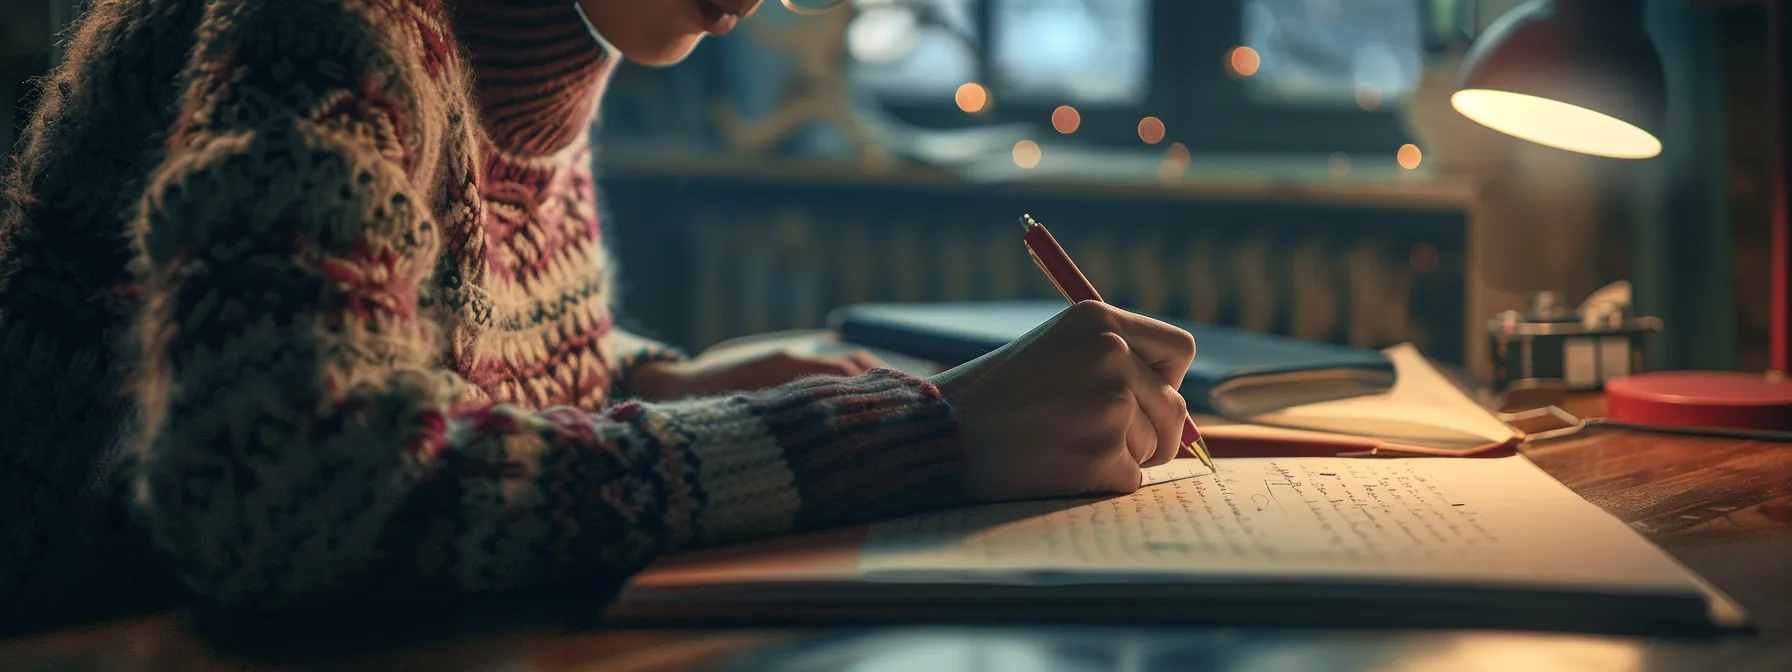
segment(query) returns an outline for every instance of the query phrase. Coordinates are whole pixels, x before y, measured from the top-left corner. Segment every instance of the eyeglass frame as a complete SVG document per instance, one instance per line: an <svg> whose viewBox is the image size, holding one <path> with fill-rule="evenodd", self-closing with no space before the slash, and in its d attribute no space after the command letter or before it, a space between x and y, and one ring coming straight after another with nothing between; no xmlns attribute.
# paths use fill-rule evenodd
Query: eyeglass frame
<svg viewBox="0 0 1792 672"><path fill-rule="evenodd" d="M824 0L827 4L820 7L800 7L792 0L780 0L780 4L788 10L794 13L808 15L816 14L831 11L845 5L849 4L852 0Z"/></svg>

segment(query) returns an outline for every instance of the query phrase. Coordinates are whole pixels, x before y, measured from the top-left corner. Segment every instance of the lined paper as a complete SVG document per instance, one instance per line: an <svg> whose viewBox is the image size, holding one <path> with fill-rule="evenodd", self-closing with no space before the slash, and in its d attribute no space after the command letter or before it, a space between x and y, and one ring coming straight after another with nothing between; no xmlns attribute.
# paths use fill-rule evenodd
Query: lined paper
<svg viewBox="0 0 1792 672"><path fill-rule="evenodd" d="M883 572L918 572L1017 579L1030 573L1187 574L1208 577L1444 579L1524 584L1594 585L1678 591L1694 590L1692 575L1629 528L1565 488L1521 456L1492 459L1251 458L1222 460L1217 476L1167 481L1124 497L1008 503L924 514L873 525L860 559L867 578Z"/></svg>

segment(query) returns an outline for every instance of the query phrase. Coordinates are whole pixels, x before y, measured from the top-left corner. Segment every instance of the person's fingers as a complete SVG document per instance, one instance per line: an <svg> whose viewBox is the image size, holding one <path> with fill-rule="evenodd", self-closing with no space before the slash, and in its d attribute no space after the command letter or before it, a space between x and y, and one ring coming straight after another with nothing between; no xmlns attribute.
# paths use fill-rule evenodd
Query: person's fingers
<svg viewBox="0 0 1792 672"><path fill-rule="evenodd" d="M1091 399L1090 403L1117 401L1131 396L1132 381L1137 364L1129 346L1121 335L1111 331L1100 331L1089 338L1084 347L1087 364L1074 366L1070 370L1081 376L1100 397Z"/></svg>
<svg viewBox="0 0 1792 672"><path fill-rule="evenodd" d="M849 355L839 356L818 356L817 360L832 368L833 375L856 376L864 373L867 369L857 360Z"/></svg>
<svg viewBox="0 0 1792 672"><path fill-rule="evenodd" d="M886 369L891 367L875 355L868 351L862 350L858 350L849 354L848 358L861 368L861 373L867 371L878 369Z"/></svg>
<svg viewBox="0 0 1792 672"><path fill-rule="evenodd" d="M1177 391L1195 354L1195 341L1186 331L1156 320L1094 302L1086 302L1077 306L1073 316L1079 326L1118 334L1139 364L1150 372L1139 371L1130 385L1140 406L1147 414L1160 439L1157 453L1141 463L1147 466L1157 466L1175 458L1181 450L1181 431L1188 418L1186 400ZM1141 382L1139 378L1150 379L1154 384Z"/></svg>
<svg viewBox="0 0 1792 672"><path fill-rule="evenodd" d="M1142 480L1138 459L1129 451L1130 424L1147 425L1144 421L1133 422L1132 418L1140 413L1135 409L1111 405L1097 409L1098 415L1087 418L1087 422L1057 434L1053 441L1059 448L1021 457L1026 462L1016 468L1026 474L1017 485L1027 497L1128 493L1137 489ZM1154 440L1147 429L1142 440L1147 444ZM1092 409L1079 404L1077 409L1086 413Z"/></svg>
<svg viewBox="0 0 1792 672"><path fill-rule="evenodd" d="M1115 317L1122 335L1144 363L1158 373L1163 382L1178 387L1186 375L1196 352L1196 342L1187 331L1150 318L1130 313L1123 312Z"/></svg>
<svg viewBox="0 0 1792 672"><path fill-rule="evenodd" d="M1156 375L1134 356L1120 334L1102 330L1092 337L1088 347L1089 359L1086 365L1078 367L1083 370L1090 392L1085 401L1100 418L1091 418L1104 441L1098 440L1090 445L1107 446L1107 452L1096 459L1104 461L1112 454L1121 455L1135 467L1155 457L1159 440L1156 419L1148 415L1140 399L1141 391L1149 390ZM1100 481L1105 488L1125 480L1124 476L1118 482L1104 476ZM1158 407L1162 407L1161 400L1152 403Z"/></svg>
<svg viewBox="0 0 1792 672"><path fill-rule="evenodd" d="M1129 494L1139 489L1143 479L1139 464L1126 451L1117 450L1108 453L1105 458L1098 461L1093 465L1090 481L1092 485L1090 492L1095 493Z"/></svg>
<svg viewBox="0 0 1792 672"><path fill-rule="evenodd" d="M1179 450L1184 422L1187 416L1186 402L1173 386L1165 384L1157 372L1149 367L1141 360L1133 358L1133 374L1130 380L1130 389L1151 430L1154 439L1152 446L1154 452L1140 460L1141 465L1147 467L1159 466L1175 458Z"/></svg>
<svg viewBox="0 0 1792 672"><path fill-rule="evenodd" d="M1158 433L1150 417L1135 404L1123 437L1127 451L1136 464L1143 465L1154 457L1158 449Z"/></svg>
<svg viewBox="0 0 1792 672"><path fill-rule="evenodd" d="M818 365L828 370L828 375L857 376L868 370L855 359L849 356L819 356L814 359Z"/></svg>
<svg viewBox="0 0 1792 672"><path fill-rule="evenodd" d="M1119 334L1137 356L1141 359L1168 384L1179 386L1195 356L1196 344L1189 332L1163 322L1096 302L1085 302L1075 307L1079 310L1078 318Z"/></svg>
<svg viewBox="0 0 1792 672"><path fill-rule="evenodd" d="M857 375L857 365L845 357L803 355L792 353L782 353L773 360L776 375L793 379L800 376L817 375Z"/></svg>

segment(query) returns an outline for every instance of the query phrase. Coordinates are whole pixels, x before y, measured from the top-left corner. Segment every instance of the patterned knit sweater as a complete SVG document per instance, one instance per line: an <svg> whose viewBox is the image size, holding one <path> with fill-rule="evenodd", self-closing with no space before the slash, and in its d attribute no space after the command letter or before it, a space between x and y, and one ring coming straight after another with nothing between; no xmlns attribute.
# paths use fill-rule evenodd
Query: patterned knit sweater
<svg viewBox="0 0 1792 672"><path fill-rule="evenodd" d="M631 365L678 355L612 328L605 261L594 199L588 129L613 60L567 0L99 0L76 32L20 147L0 231L0 509L8 527L0 572L0 612L67 620L171 599L150 543L187 587L222 605L283 606L340 596L465 592L613 578L675 548L951 504L961 498L956 430L949 409L929 383L884 370L855 378L810 378L770 390L666 403L625 402Z"/></svg>

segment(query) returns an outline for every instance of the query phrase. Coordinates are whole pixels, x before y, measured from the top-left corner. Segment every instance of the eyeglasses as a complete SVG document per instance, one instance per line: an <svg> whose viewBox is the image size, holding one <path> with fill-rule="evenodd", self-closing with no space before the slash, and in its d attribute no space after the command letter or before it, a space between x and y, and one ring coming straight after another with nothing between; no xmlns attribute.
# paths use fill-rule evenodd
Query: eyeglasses
<svg viewBox="0 0 1792 672"><path fill-rule="evenodd" d="M824 12L846 4L851 0L781 0L781 4L792 12L799 14L815 14Z"/></svg>

